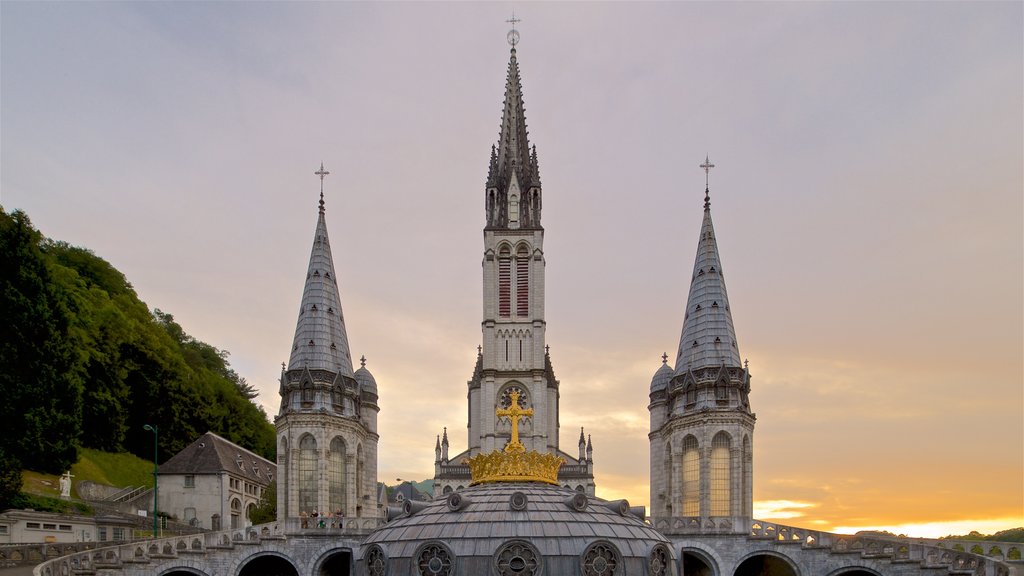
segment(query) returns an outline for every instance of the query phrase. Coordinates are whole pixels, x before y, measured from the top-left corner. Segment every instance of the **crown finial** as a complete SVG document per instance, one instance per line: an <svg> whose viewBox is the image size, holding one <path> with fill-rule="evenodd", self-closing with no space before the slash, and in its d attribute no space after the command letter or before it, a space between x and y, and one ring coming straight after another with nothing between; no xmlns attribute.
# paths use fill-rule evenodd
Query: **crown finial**
<svg viewBox="0 0 1024 576"><path fill-rule="evenodd" d="M502 451L495 451L470 457L464 461L470 467L471 477L470 485L493 482L541 482L558 485L557 473L564 460L555 454L527 451L519 440L519 420L524 417L533 417L535 411L531 408L521 408L519 402L519 391L513 390L509 393L510 401L509 408L498 408L495 412L496 417L509 417L512 425L511 438Z"/></svg>

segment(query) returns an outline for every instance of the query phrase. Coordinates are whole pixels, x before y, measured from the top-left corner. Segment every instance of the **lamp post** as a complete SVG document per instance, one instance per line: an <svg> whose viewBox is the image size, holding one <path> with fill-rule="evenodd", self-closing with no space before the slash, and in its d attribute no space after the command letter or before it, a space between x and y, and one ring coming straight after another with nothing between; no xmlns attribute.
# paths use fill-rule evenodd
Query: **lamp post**
<svg viewBox="0 0 1024 576"><path fill-rule="evenodd" d="M153 537L155 540L158 536L158 521L157 512L158 490L158 427L147 424L143 428L154 433L154 463L153 474L154 478L153 519Z"/></svg>

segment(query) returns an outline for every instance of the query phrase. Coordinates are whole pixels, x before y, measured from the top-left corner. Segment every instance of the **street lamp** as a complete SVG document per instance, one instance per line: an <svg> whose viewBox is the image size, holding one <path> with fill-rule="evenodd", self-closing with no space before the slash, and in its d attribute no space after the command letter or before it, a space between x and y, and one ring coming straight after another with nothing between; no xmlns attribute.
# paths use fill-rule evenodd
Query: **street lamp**
<svg viewBox="0 0 1024 576"><path fill-rule="evenodd" d="M158 523L157 510L158 488L158 427L147 424L143 428L154 433L154 465L153 474L154 478L153 519L153 538L158 538Z"/></svg>

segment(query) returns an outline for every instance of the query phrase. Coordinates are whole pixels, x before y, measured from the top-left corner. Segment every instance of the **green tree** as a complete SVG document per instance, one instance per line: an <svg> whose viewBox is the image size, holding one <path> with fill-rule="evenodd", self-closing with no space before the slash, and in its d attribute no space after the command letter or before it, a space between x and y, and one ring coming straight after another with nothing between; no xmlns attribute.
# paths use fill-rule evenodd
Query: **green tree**
<svg viewBox="0 0 1024 576"><path fill-rule="evenodd" d="M22 469L20 461L6 453L2 447L0 447L0 509L4 509L9 508L19 493L22 487Z"/></svg>
<svg viewBox="0 0 1024 576"><path fill-rule="evenodd" d="M82 361L70 335L71 319L67 304L67 296L59 284L53 281L50 264L42 249L43 238L23 212L18 211L8 214L0 207L0 319L0 392L4 400L0 405L0 419L5 452L28 468L55 473L62 472L77 460L77 445L81 429Z"/></svg>
<svg viewBox="0 0 1024 576"><path fill-rule="evenodd" d="M249 518L253 525L276 521L277 515L277 510L276 479L265 488L256 506L250 514Z"/></svg>

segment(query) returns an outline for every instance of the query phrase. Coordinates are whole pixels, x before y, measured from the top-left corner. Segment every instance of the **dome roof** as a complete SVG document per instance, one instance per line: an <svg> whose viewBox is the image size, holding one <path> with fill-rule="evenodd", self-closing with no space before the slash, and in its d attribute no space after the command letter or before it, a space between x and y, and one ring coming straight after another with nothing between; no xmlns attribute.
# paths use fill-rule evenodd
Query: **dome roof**
<svg viewBox="0 0 1024 576"><path fill-rule="evenodd" d="M641 519L644 514L643 507L631 508L625 500L610 502L562 487L538 483L500 483L476 485L430 502L407 502L403 511L374 532L363 542L357 559L366 575L425 576L463 574L515 574L520 576L569 574L598 575L615 573L663 575L676 573L671 542Z"/></svg>
<svg viewBox="0 0 1024 576"><path fill-rule="evenodd" d="M377 385L375 379L368 369L365 366L358 369L354 372L354 377L357 382L364 391L372 392L375 396L377 393Z"/></svg>
<svg viewBox="0 0 1024 576"><path fill-rule="evenodd" d="M374 377L366 367L366 356L361 356L360 361L361 367L352 374L362 390L371 393L375 396L377 395L377 385Z"/></svg>
<svg viewBox="0 0 1024 576"><path fill-rule="evenodd" d="M674 371L666 362L657 370L652 379L650 388L652 392L665 389L674 375Z"/></svg>

